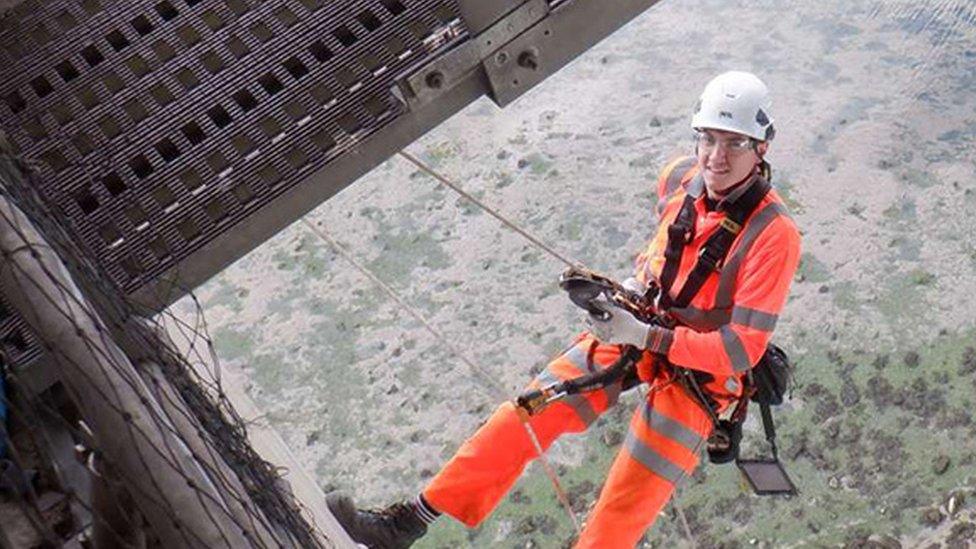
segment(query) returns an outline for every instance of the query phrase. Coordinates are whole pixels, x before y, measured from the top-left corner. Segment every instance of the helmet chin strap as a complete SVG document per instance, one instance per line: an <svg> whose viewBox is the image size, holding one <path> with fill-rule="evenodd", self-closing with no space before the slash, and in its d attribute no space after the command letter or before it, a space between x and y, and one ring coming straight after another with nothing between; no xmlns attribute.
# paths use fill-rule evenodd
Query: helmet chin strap
<svg viewBox="0 0 976 549"><path fill-rule="evenodd" d="M754 171L738 182L720 191L714 193L719 200L724 198L743 185L748 181L753 178L756 173L755 169Z"/></svg>
<svg viewBox="0 0 976 549"><path fill-rule="evenodd" d="M761 161L761 163L756 164L751 172L742 179L734 184L720 191L712 191L706 188L710 195L714 195L715 199L720 200L726 197L732 192L754 177L757 173L762 175L762 163L765 161Z"/></svg>

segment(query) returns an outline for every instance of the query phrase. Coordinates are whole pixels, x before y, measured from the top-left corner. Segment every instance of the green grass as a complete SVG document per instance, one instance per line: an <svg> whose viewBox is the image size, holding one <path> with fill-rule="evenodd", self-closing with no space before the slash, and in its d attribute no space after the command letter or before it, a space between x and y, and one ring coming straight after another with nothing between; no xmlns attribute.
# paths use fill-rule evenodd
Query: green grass
<svg viewBox="0 0 976 549"><path fill-rule="evenodd" d="M787 499L755 496L747 493L736 469L729 465L707 465L679 493L678 502L689 518L699 547L725 541L748 547L753 539L779 546L825 547L848 543L855 535L912 533L919 530L922 511L940 503L950 489L973 482L971 463L976 457L973 447L959 442L970 438L969 426L947 424L948 418L972 415L972 373L959 372L964 360L976 361L974 332L944 335L926 346L868 350L857 346L872 343L851 341L801 357L795 403L776 412L779 440L789 473L801 491L800 497ZM572 538L572 528L540 467L533 465L480 529L468 530L450 519L439 521L417 547L562 547ZM568 437L559 444L584 445L586 454L580 465L560 470L560 480L569 493L586 492L580 511L592 501L618 448L604 445L602 438L609 429L625 432L627 419L638 397L631 392L617 410L606 415L585 435ZM684 531L668 511L649 532L646 546L677 547L686 544ZM764 451L760 425L752 423L747 435L747 456ZM877 396L876 387L882 376L902 398ZM939 475L932 464L940 454L950 458L949 468ZM837 404L829 417L817 413L828 400ZM941 402L927 411L916 409L917 402ZM801 440L805 450L796 452Z"/></svg>

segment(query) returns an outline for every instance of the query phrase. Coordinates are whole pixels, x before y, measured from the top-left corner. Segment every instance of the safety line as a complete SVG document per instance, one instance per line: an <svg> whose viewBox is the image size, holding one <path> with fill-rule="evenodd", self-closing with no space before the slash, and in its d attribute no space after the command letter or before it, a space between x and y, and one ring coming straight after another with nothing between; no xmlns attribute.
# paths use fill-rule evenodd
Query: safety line
<svg viewBox="0 0 976 549"><path fill-rule="evenodd" d="M326 243L348 262L380 288L404 310L419 322L443 345L483 379L488 385L496 398L505 401L512 401L498 382L485 370L468 359L466 355L418 312L408 304L390 287L359 262L342 246L323 230L303 218L301 220L312 232ZM573 511L567 495L561 484L555 471L545 456L545 452L533 429L524 416L516 411L536 451L541 465L552 483L557 496L572 522L577 533L582 529Z"/></svg>
<svg viewBox="0 0 976 549"><path fill-rule="evenodd" d="M495 394L493 396L497 398L507 399L507 394L503 387L485 370L467 359L455 345L441 334L437 329L418 312L409 305L388 285L376 276L357 260L341 245L327 233L304 218L300 220L317 236L324 241L348 262L380 288L404 310L420 323L437 339L442 341L452 353L456 355L485 380Z"/></svg>
<svg viewBox="0 0 976 549"><path fill-rule="evenodd" d="M686 536L690 544L691 549L697 549L697 547L686 516L681 506L677 502L677 487L672 497L671 502L678 515Z"/></svg>
<svg viewBox="0 0 976 549"><path fill-rule="evenodd" d="M446 178L406 151L401 150L398 154L441 183L448 187L475 204L484 211L499 220L505 225L560 261L572 268L582 267L581 263L564 256L542 242L538 239L485 204Z"/></svg>

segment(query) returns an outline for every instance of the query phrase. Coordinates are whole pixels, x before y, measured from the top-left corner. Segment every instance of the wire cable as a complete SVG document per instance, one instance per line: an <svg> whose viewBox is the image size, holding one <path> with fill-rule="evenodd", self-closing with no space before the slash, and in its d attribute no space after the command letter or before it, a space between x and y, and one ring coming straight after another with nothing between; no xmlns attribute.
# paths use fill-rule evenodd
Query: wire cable
<svg viewBox="0 0 976 549"><path fill-rule="evenodd" d="M580 268L583 264L561 254L516 224L506 218L448 179L437 172L409 153L401 150L398 154L416 166L422 171L476 205L484 211L497 219L505 225L528 240L542 250L572 268Z"/></svg>
<svg viewBox="0 0 976 549"><path fill-rule="evenodd" d="M512 400L502 386L487 371L470 360L462 350L448 339L417 311L403 300L394 290L353 257L348 251L323 230L303 218L302 223L306 226L318 237L325 242L339 255L375 284L407 313L415 319L441 344L473 371L485 384L494 398L506 401ZM559 482L557 474L545 457L545 452L536 434L526 419L520 414L520 419L537 453L540 463L553 485L559 500L567 512L578 534L580 530L580 523L573 510L566 493Z"/></svg>

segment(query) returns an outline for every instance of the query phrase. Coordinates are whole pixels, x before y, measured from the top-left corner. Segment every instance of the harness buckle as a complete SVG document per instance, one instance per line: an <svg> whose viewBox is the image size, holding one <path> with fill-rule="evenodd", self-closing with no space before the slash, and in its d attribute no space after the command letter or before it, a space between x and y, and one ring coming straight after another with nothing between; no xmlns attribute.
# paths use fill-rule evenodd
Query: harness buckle
<svg viewBox="0 0 976 549"><path fill-rule="evenodd" d="M723 258L710 253L709 246L704 246L699 250L698 257L698 261L708 268L709 271L721 271L722 263Z"/></svg>
<svg viewBox="0 0 976 549"><path fill-rule="evenodd" d="M742 230L742 225L734 221L728 217L724 217L720 222L720 227L733 234L737 234Z"/></svg>
<svg viewBox="0 0 976 549"><path fill-rule="evenodd" d="M685 244L690 242L692 235L688 227L680 223L673 223L667 228L669 241L677 241L679 240Z"/></svg>

